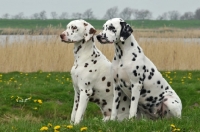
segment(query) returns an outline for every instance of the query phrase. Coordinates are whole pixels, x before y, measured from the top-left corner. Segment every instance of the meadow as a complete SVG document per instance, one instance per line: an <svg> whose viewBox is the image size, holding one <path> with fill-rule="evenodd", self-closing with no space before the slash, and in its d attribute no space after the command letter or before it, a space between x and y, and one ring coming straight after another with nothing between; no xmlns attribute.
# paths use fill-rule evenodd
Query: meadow
<svg viewBox="0 0 200 132"><path fill-rule="evenodd" d="M34 31L37 30L42 30L42 29L54 27L59 28L65 28L67 23L68 23L72 20L71 19L61 20L52 19L42 20L24 19L20 20L21 19L0 19L0 32L7 28L10 29L24 29L28 30L30 34ZM199 20L157 20L127 20L127 24L128 23L135 29L148 29L163 28L165 27L170 28L193 29L199 29L200 25L200 24ZM102 25L104 24L106 20L85 20L87 21L93 25L96 29L102 29Z"/></svg>
<svg viewBox="0 0 200 132"><path fill-rule="evenodd" d="M73 103L73 92L72 81L69 72L47 72L40 71L28 73L20 72L0 73L0 95L1 99L0 104L0 131L5 132L31 132L44 131L48 128L49 132L79 131L100 132L143 132L141 131L150 132L167 132L171 131L192 132L198 132L200 129L199 121L200 111L200 75L200 71L162 71L163 76L172 86L181 98L183 104L182 119L160 119L156 121L145 119L138 120L132 119L121 122L113 121L103 122L101 113L98 107L92 103L89 103L83 121L79 125L73 126L69 124L70 116ZM177 129L173 128L173 124Z"/></svg>
<svg viewBox="0 0 200 132"><path fill-rule="evenodd" d="M69 72L73 64L73 44L62 43L58 35L63 31L68 20L47 20L43 21L39 20L0 20L0 34L3 35L7 34L6 39L0 42L0 103L0 132L33 132L42 131L57 132L70 131L75 132L79 131L100 132L127 132L131 131L136 132L167 132L171 131L192 132L198 132L200 128L199 122L200 110L200 58L199 54L200 48L200 39L199 21L129 21L134 29L133 33L139 43L143 49L145 54L151 59L180 97L183 104L182 119L160 119L156 121L145 119L138 120L132 119L121 122L113 121L103 122L101 113L98 107L92 103L89 103L83 120L79 125L73 126L69 123L73 102L73 94L74 94L71 77ZM114 52L114 45L102 45L96 42L97 47L104 53L109 60L112 60ZM97 29L101 29L102 25L105 21L90 21ZM18 39L23 36L23 40Z"/></svg>

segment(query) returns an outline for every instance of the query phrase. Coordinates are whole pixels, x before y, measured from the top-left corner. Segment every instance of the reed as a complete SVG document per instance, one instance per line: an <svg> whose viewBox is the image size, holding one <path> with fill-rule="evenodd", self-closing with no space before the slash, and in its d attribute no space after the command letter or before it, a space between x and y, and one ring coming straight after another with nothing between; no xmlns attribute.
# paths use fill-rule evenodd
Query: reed
<svg viewBox="0 0 200 132"><path fill-rule="evenodd" d="M41 70L44 71L70 71L73 64L74 59L73 54L73 44L67 44L61 42L59 36L61 29L57 35L49 37L44 35L42 39L33 39L33 36L25 35L25 39L22 41L17 40L13 42L9 42L9 38L8 36L4 44L0 44L0 72L5 72L3 73L15 71L28 72L32 72ZM200 70L200 56L198 55L200 50L200 41L195 41L195 39L191 39L188 41L183 40L183 39L182 32L178 33L178 31L176 36L182 36L177 39L170 37L163 39L162 36L162 32L158 33L158 38L152 38L148 36L145 38L141 37L141 35L137 30L134 34L139 43L143 49L144 53L152 60L159 70ZM114 53L114 45L110 44L111 45L101 45L96 41L97 46L109 60L112 60ZM148 32L144 32L144 34L148 35ZM149 35L151 36L151 32Z"/></svg>

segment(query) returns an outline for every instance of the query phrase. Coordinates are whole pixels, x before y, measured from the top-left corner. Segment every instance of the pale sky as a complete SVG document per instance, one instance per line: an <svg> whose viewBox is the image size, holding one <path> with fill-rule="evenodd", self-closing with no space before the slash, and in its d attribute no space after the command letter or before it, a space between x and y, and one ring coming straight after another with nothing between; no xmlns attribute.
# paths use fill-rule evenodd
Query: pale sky
<svg viewBox="0 0 200 132"><path fill-rule="evenodd" d="M63 12L68 12L69 15L76 12L82 13L87 10L91 8L94 14L97 18L102 18L105 14L107 10L108 9L112 7L117 6L120 13L125 7L129 7L133 9L140 9L138 10L145 9L151 11L154 19L158 17L158 15L160 15L165 12L176 10L180 12L182 14L189 11L194 12L198 8L200 8L200 0L0 0L0 18L3 14L7 13L13 16L23 11L24 15L29 17L35 13L38 13L45 9L48 18L49 17L50 19L50 13L54 11L59 15Z"/></svg>

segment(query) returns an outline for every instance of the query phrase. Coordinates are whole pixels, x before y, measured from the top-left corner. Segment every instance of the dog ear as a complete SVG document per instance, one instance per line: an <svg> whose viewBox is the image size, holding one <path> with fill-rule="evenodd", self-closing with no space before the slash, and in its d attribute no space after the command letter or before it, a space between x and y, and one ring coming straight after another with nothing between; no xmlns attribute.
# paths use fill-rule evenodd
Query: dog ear
<svg viewBox="0 0 200 132"><path fill-rule="evenodd" d="M85 27L85 32L84 37L86 42L90 40L94 35L96 32L95 28L90 24L86 22L83 23Z"/></svg>
<svg viewBox="0 0 200 132"><path fill-rule="evenodd" d="M120 22L121 27L120 36L120 40L123 42L132 34L133 30L130 25L125 22Z"/></svg>

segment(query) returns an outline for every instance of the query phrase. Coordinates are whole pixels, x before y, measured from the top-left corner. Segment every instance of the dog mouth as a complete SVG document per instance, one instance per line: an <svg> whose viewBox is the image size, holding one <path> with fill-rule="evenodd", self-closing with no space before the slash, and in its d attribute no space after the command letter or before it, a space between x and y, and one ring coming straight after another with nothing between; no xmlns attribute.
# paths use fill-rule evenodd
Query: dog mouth
<svg viewBox="0 0 200 132"><path fill-rule="evenodd" d="M107 38L100 36L102 35L97 35L96 37L98 41L102 44L107 44L108 43L112 44L114 42L110 42Z"/></svg>
<svg viewBox="0 0 200 132"><path fill-rule="evenodd" d="M61 42L68 43L76 43L81 42L81 40L79 41L72 41L74 40L70 41L72 40L67 40L67 41L63 39L61 39Z"/></svg>

